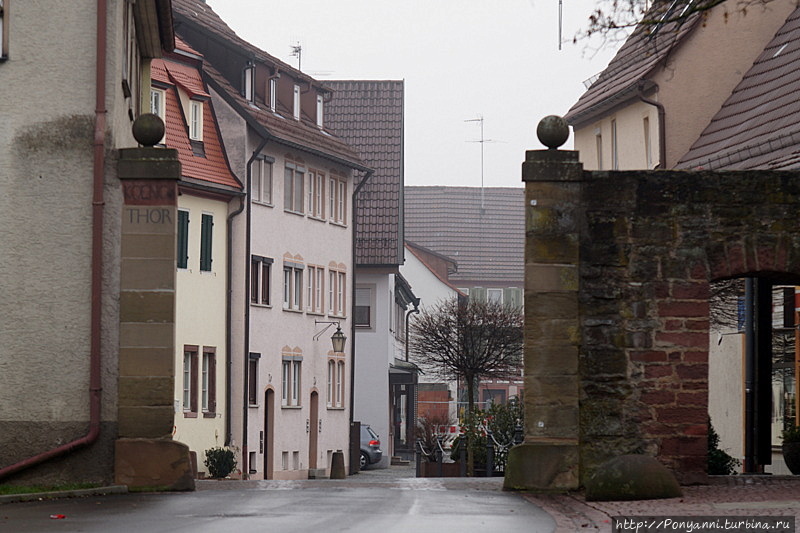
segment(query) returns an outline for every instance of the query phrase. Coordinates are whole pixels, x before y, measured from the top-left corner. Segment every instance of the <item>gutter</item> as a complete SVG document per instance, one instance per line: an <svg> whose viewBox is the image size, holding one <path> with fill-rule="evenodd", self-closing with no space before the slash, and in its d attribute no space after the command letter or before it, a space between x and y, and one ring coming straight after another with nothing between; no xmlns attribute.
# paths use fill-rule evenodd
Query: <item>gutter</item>
<svg viewBox="0 0 800 533"><path fill-rule="evenodd" d="M34 456L0 470L0 479L48 460L68 453L96 442L100 434L101 404L101 345L103 261L105 140L106 116L105 100L106 68L107 0L97 0L96 45L96 82L94 144L92 213L91 305L90 332L90 373L89 377L90 413L89 431L85 436Z"/></svg>
<svg viewBox="0 0 800 533"><path fill-rule="evenodd" d="M243 420L242 429L243 433L242 448L242 479L247 479L249 475L248 454L248 446L249 384L250 311L250 301L249 292L251 280L251 207L251 193L252 165L268 142L269 138L262 138L261 143L254 151L247 163L246 172L246 195L244 200L247 204L246 221L245 281L244 314L245 328L244 332L243 405Z"/></svg>
<svg viewBox="0 0 800 533"><path fill-rule="evenodd" d="M641 101L646 104L651 105L657 108L658 116L659 142L659 162L656 168L661 169L666 169L666 136L665 113L665 109L662 103L646 98L644 94L647 85L644 80L640 80L637 85L638 96ZM658 91L658 85L653 82L650 88L655 88L656 92Z"/></svg>

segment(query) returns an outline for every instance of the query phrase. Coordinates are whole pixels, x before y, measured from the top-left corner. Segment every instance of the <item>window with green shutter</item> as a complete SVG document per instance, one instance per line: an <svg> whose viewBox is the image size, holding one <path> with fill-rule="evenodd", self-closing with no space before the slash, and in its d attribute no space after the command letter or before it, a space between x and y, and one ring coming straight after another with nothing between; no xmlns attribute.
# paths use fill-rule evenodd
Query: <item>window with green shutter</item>
<svg viewBox="0 0 800 533"><path fill-rule="evenodd" d="M189 219L189 211L179 210L178 213L177 241L177 268L187 268L188 262L188 241Z"/></svg>
<svg viewBox="0 0 800 533"><path fill-rule="evenodd" d="M200 271L211 271L212 259L212 245L213 223L213 215L207 214L202 214L201 231L200 269Z"/></svg>

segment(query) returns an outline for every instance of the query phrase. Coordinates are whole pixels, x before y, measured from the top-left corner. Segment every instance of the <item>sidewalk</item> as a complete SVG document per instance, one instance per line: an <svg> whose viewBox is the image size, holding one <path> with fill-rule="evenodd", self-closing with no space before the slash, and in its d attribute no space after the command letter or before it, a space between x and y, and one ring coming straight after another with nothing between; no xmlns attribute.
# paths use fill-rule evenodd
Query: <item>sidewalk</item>
<svg viewBox="0 0 800 533"><path fill-rule="evenodd" d="M596 531L604 533L613 531L611 517L629 515L656 516L793 516L800 525L800 476L732 476L728 477L712 477L709 485L682 487L684 495L680 498L624 502L586 502L583 493L542 495L538 494L525 494L523 498L540 507L553 517L557 524L556 533L572 533L578 531Z"/></svg>

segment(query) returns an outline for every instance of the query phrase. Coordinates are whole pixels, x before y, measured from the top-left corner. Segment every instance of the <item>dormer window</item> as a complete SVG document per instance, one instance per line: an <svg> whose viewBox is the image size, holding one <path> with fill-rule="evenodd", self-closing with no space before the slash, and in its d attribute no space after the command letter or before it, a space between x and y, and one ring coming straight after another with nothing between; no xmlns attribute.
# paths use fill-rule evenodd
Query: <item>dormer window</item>
<svg viewBox="0 0 800 533"><path fill-rule="evenodd" d="M203 133L203 102L192 100L190 102L189 125L189 138L194 141L203 141L202 131Z"/></svg>
<svg viewBox="0 0 800 533"><path fill-rule="evenodd" d="M271 111L275 112L277 108L277 78L270 78L269 83L269 106Z"/></svg>
<svg viewBox="0 0 800 533"><path fill-rule="evenodd" d="M324 111L323 96L318 94L316 98L316 124L318 128L322 129L324 125L324 121L323 119L324 115Z"/></svg>
<svg viewBox="0 0 800 533"><path fill-rule="evenodd" d="M248 101L253 102L254 100L254 89L255 67L252 62L248 62L243 71L242 84L242 94Z"/></svg>
<svg viewBox="0 0 800 533"><path fill-rule="evenodd" d="M166 115L165 111L166 93L163 89L151 88L150 95L150 113L157 115L160 118L166 123ZM158 144L165 145L165 134Z"/></svg>
<svg viewBox="0 0 800 533"><path fill-rule="evenodd" d="M301 103L301 99L300 86L296 84L294 85L293 102L293 115L295 120L300 120Z"/></svg>

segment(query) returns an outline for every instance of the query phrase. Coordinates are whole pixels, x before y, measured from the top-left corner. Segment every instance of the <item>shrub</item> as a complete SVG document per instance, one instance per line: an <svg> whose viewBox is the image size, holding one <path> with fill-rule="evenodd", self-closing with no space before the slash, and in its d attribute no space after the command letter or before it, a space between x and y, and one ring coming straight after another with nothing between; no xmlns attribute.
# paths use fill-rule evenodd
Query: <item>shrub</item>
<svg viewBox="0 0 800 533"><path fill-rule="evenodd" d="M204 463L207 468L212 478L224 478L230 474L236 467L236 458L232 449L220 447L215 447L205 451L205 458Z"/></svg>
<svg viewBox="0 0 800 533"><path fill-rule="evenodd" d="M709 417L708 424L708 473L711 475L731 475L735 474L737 469L741 462L731 456L723 450L719 449L719 437L713 427Z"/></svg>
<svg viewBox="0 0 800 533"><path fill-rule="evenodd" d="M461 421L462 433L454 442L451 451L451 459L458 460L460 456L460 447L467 439L472 450L475 463L479 465L486 465L488 435L485 430L491 430L494 440L497 444L494 448L494 467L496 471L504 471L507 460L508 450L513 444L517 425L522 425L524 420L523 409L518 397L511 397L506 404L492 403L487 410L477 410L471 415L467 412Z"/></svg>
<svg viewBox="0 0 800 533"><path fill-rule="evenodd" d="M781 434L782 441L785 443L800 442L800 427L793 424L786 424Z"/></svg>

